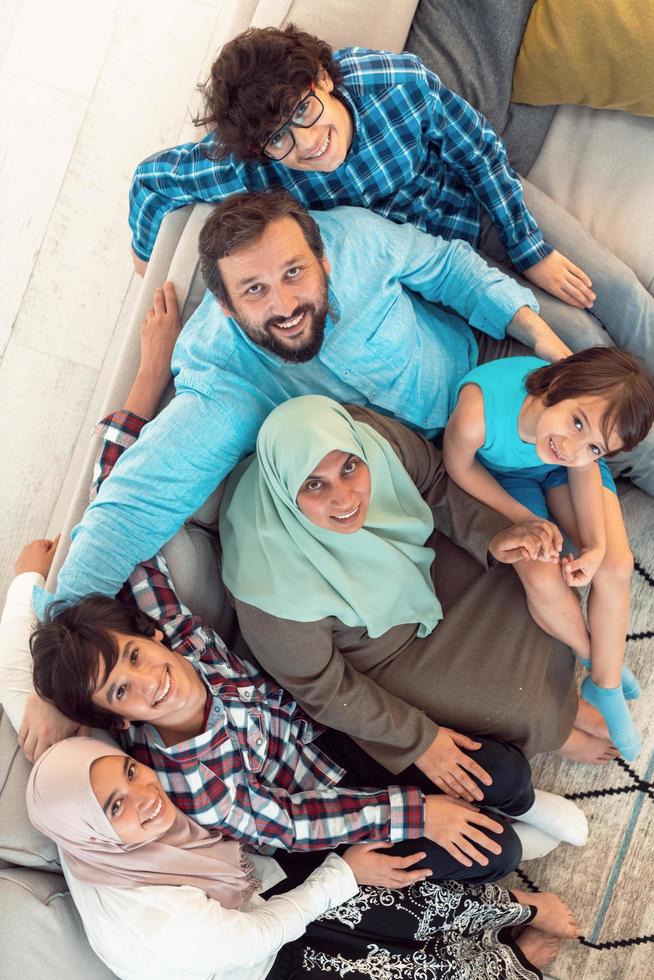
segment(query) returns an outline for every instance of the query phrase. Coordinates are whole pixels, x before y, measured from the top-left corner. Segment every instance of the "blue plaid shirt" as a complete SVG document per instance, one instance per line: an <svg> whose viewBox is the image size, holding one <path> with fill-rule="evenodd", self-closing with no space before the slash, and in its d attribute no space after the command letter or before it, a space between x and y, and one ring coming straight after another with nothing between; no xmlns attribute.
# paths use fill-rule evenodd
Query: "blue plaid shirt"
<svg viewBox="0 0 654 980"><path fill-rule="evenodd" d="M213 202L238 192L283 186L308 208L323 210L342 204L366 207L399 223L410 222L422 230L449 239L460 238L477 247L482 207L496 224L514 266L522 272L551 253L523 200L521 185L508 160L504 145L487 121L469 103L451 91L412 53L393 54L353 47L334 54L344 77L339 93L353 117L354 138L345 162L332 173L296 171L271 160L240 162L232 157L219 162L207 158L213 136L155 154L137 167L130 194L130 220L135 254L148 260L164 215L174 209L198 200Z"/></svg>

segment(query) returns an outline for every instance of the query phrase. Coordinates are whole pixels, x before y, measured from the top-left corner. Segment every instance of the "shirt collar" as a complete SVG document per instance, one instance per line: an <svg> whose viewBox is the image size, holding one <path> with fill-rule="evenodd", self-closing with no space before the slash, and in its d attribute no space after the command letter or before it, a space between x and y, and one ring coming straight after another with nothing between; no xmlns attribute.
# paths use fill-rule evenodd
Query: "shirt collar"
<svg viewBox="0 0 654 980"><path fill-rule="evenodd" d="M353 129L352 140L345 159L341 166L344 166L351 158L359 153L359 148L360 140L359 135L361 126L360 123L360 115L357 107L351 95L345 87L341 87L338 91L338 96L349 111L351 116Z"/></svg>

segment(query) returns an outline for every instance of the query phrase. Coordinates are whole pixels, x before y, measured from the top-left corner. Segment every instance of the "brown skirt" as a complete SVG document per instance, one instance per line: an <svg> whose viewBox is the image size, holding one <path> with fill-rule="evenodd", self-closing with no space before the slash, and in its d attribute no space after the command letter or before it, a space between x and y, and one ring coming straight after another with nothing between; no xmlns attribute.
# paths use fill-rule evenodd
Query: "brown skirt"
<svg viewBox="0 0 654 980"><path fill-rule="evenodd" d="M567 647L541 630L529 615L521 583L511 566L499 566L485 573L475 561L440 534L432 542L437 554L432 570L435 587L444 609L444 618L429 637L413 640L401 655L369 671L369 675L389 691L421 709L440 724L465 733L501 738L519 746L527 756L558 749L569 736L578 706L573 657Z"/></svg>

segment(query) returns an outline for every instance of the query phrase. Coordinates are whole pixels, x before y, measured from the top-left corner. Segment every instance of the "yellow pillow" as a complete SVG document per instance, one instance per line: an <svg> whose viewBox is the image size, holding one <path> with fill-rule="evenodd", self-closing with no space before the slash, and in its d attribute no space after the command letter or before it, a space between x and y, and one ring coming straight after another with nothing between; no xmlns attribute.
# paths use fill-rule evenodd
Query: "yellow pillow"
<svg viewBox="0 0 654 980"><path fill-rule="evenodd" d="M534 105L546 105L567 103L588 105L596 108L621 109L637 115L654 116L654 5L652 0L536 0L528 21L514 72L512 101Z"/></svg>

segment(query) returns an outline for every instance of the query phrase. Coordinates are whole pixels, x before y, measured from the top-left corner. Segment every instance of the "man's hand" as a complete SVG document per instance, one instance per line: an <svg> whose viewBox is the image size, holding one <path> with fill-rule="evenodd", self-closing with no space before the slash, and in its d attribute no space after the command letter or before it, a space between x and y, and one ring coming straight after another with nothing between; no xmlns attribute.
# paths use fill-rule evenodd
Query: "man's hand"
<svg viewBox="0 0 654 980"><path fill-rule="evenodd" d="M486 785L492 785L492 779L488 773L464 752L462 748L473 751L481 747L481 743L441 726L434 741L415 763L442 792L450 796L470 801L483 799L483 793L479 786L468 776L469 772Z"/></svg>
<svg viewBox="0 0 654 980"><path fill-rule="evenodd" d="M573 554L561 557L561 565L563 576L567 584L572 587L582 587L590 583L605 557L605 550L601 548L582 549L580 556L576 560Z"/></svg>
<svg viewBox="0 0 654 980"><path fill-rule="evenodd" d="M171 361L174 347L181 331L179 312L174 285L171 281L167 281L154 291L152 305L147 311L146 318L142 321L140 330L141 352L139 371L157 378L165 384L171 378Z"/></svg>
<svg viewBox="0 0 654 980"><path fill-rule="evenodd" d="M572 352L556 334L545 320L528 306L523 306L516 313L507 327L507 332L527 346L531 347L537 356L547 361L554 362L569 356Z"/></svg>
<svg viewBox="0 0 654 980"><path fill-rule="evenodd" d="M147 272L148 263L144 260L139 257L132 248L131 253L134 268L136 272L139 276L144 277L146 270Z"/></svg>
<svg viewBox="0 0 654 980"><path fill-rule="evenodd" d="M174 286L172 282L166 281L163 286L156 289L153 295L153 302L141 324L140 336L141 344L141 355L139 368L123 408L146 419L152 419L171 376L171 361L174 347L181 330L181 325Z"/></svg>
<svg viewBox="0 0 654 980"><path fill-rule="evenodd" d="M461 864L470 868L474 862L484 866L489 863L488 858L475 847L475 842L495 854L501 853L501 846L482 832L481 827L496 833L503 833L503 826L481 812L477 808L463 801L449 799L445 796L426 796L425 805L425 836L443 848Z"/></svg>
<svg viewBox="0 0 654 980"><path fill-rule="evenodd" d="M532 283L572 306L581 309L589 309L593 306L596 296L592 289L592 281L583 270L576 266L568 259L558 251L554 251L546 257L524 271L523 275Z"/></svg>
<svg viewBox="0 0 654 980"><path fill-rule="evenodd" d="M550 336L540 338L534 342L534 354L538 357L546 361L553 363L561 360L571 355L572 351L553 331Z"/></svg>
<svg viewBox="0 0 654 980"><path fill-rule="evenodd" d="M424 868L412 871L405 870L426 857L425 851L404 857L380 854L379 850L393 847L392 843L376 842L352 845L343 854L343 859L349 864L358 883L388 888L403 888L432 876L432 870Z"/></svg>
<svg viewBox="0 0 654 980"><path fill-rule="evenodd" d="M21 552L15 564L14 570L16 575L28 572L36 572L47 578L51 567L60 536L53 539L37 539L25 546Z"/></svg>
<svg viewBox="0 0 654 980"><path fill-rule="evenodd" d="M512 564L522 560L534 560L558 562L563 543L563 537L558 527L552 522L534 517L534 519L513 525L497 533L491 540L488 547L489 552L499 563Z"/></svg>
<svg viewBox="0 0 654 980"><path fill-rule="evenodd" d="M29 760L34 762L52 745L78 732L80 725L65 716L53 705L42 700L36 693L32 693L27 701L22 723L18 735L19 744Z"/></svg>

